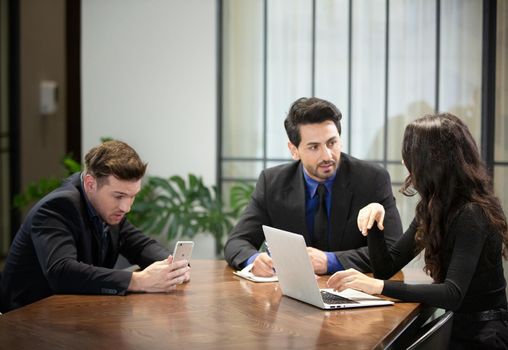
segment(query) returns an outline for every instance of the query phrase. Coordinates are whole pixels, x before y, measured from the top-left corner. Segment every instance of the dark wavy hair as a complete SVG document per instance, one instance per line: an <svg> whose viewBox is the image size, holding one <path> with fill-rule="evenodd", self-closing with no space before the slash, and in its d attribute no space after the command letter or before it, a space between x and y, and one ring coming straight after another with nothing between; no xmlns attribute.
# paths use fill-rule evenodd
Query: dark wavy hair
<svg viewBox="0 0 508 350"><path fill-rule="evenodd" d="M300 128L301 125L311 124L315 124L330 120L335 124L340 136L341 132L341 126L340 122L342 115L339 109L331 102L315 97L302 97L295 101L291 106L287 116L284 122L284 126L286 130L289 140L294 146L298 147L301 141Z"/></svg>
<svg viewBox="0 0 508 350"><path fill-rule="evenodd" d="M485 166L480 157L477 146L467 126L457 117L448 113L433 115L427 115L412 122L405 129L402 148L402 157L409 173L400 192L406 195L414 195L417 191L421 198L416 207L416 220L418 227L416 235L417 248L425 248L425 270L436 282L443 282L445 275L441 253L441 246L452 219L466 203L478 203L489 222L492 234L500 235L503 242L503 256L507 258L508 233L506 219L499 200L493 193L492 182Z"/></svg>
<svg viewBox="0 0 508 350"><path fill-rule="evenodd" d="M85 171L95 177L100 185L110 174L120 180L133 181L137 181L143 177L147 168L147 164L142 162L139 156L135 150L127 144L121 141L114 140L107 141L91 149L85 156Z"/></svg>

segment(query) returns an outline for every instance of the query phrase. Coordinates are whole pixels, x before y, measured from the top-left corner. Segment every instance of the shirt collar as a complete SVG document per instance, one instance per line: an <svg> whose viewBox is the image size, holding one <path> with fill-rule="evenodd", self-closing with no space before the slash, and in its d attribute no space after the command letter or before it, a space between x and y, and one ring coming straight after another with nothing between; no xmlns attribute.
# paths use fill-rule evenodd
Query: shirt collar
<svg viewBox="0 0 508 350"><path fill-rule="evenodd" d="M84 175L83 171L80 175L80 178L81 186L87 209L91 218L96 222L98 220L99 223L103 223L103 221L97 213L95 209L90 202L84 189Z"/></svg>
<svg viewBox="0 0 508 350"><path fill-rule="evenodd" d="M306 185L309 196L309 198L313 198L317 190L318 185L322 183L315 180L308 175L305 169L303 169L303 172ZM329 178L323 183L327 189L327 193L331 193L333 185L333 183L337 174L337 171L333 176Z"/></svg>

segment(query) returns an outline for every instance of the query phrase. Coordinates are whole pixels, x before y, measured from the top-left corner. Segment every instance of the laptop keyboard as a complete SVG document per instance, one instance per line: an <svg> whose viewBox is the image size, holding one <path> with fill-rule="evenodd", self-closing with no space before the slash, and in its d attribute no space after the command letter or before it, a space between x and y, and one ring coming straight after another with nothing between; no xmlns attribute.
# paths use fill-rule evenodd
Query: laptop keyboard
<svg viewBox="0 0 508 350"><path fill-rule="evenodd" d="M353 304L358 303L358 302L338 295L330 293L326 291L321 291L322 298L325 304Z"/></svg>

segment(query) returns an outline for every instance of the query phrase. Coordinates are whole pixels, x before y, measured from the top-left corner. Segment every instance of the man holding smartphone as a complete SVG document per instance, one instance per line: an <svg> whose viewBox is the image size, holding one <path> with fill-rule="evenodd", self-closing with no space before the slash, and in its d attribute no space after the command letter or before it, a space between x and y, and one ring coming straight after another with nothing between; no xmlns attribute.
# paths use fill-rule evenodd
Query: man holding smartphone
<svg viewBox="0 0 508 350"><path fill-rule="evenodd" d="M32 208L16 235L7 258L0 286L2 307L1 311L6 312L54 294L97 294L124 295L127 291L146 292L170 292L177 285L190 280L190 268L187 260L174 261L168 250L161 244L143 234L126 220L125 216L129 211L136 195L141 187L141 181L147 166L130 146L120 141L108 141L90 150L85 157L85 170L66 179L60 187L43 198ZM120 253L133 264L139 265L142 270L134 272L113 269Z"/></svg>

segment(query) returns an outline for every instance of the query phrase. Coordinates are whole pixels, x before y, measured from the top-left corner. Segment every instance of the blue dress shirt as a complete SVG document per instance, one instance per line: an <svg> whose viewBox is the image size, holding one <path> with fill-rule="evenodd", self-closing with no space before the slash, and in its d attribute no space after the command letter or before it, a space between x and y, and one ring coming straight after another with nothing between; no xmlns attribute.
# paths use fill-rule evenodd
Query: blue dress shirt
<svg viewBox="0 0 508 350"><path fill-rule="evenodd" d="M314 231L314 215L318 205L318 197L316 194L317 188L320 183L309 176L304 169L304 177L306 190L305 193L305 211L307 228L312 238ZM328 220L328 238L330 235L330 211L332 199L332 189L336 174L334 176L326 180L324 184L327 190L326 197L326 205ZM327 259L327 273L330 274L340 270L344 270L343 266L333 252L325 252ZM260 253L255 253L241 265L242 268L253 262Z"/></svg>

